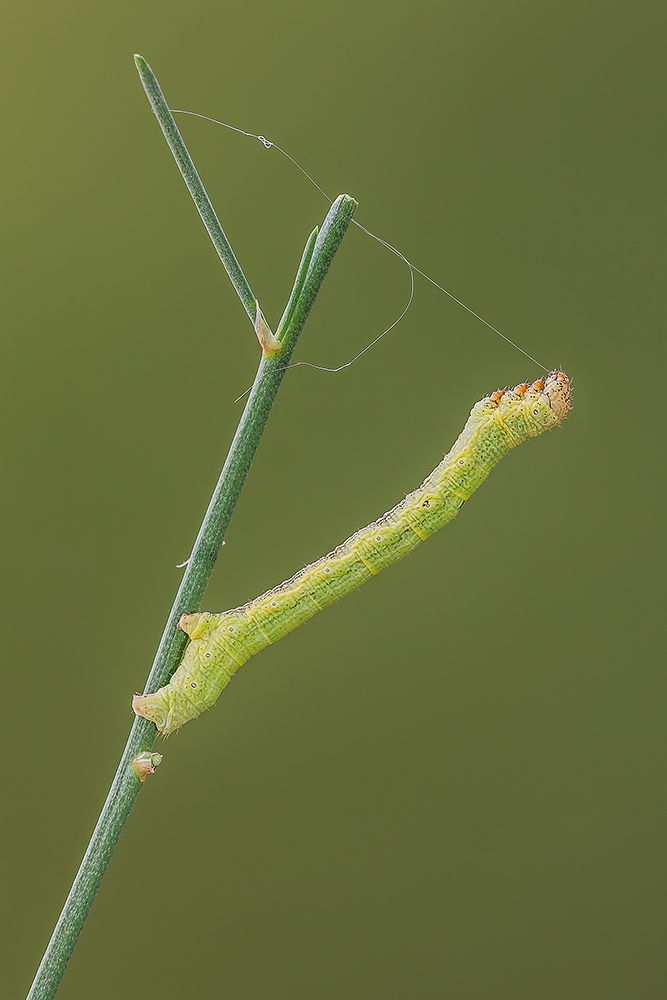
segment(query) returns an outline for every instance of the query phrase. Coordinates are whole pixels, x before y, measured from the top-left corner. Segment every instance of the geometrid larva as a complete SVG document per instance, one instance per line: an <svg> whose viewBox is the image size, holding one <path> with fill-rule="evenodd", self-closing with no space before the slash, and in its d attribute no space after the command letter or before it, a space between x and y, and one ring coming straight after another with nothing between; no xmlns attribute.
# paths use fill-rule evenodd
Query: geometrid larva
<svg viewBox="0 0 667 1000"><path fill-rule="evenodd" d="M199 613L183 615L178 625L191 639L170 682L153 694L135 695L132 706L137 714L154 722L161 734L169 734L213 705L235 671L249 658L414 549L420 543L450 521L506 453L519 444L561 423L570 407L570 385L566 374L556 371L530 385L522 384L511 390L498 391L475 404L464 429L449 453L419 488L375 522L356 532L334 551L298 572L295 576L242 607L219 614Z"/></svg>

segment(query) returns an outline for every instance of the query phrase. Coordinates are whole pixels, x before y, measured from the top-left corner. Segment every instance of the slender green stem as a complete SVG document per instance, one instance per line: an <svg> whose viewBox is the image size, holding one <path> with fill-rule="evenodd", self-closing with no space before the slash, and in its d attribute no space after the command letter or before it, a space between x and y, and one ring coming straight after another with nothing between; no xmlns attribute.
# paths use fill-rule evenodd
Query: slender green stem
<svg viewBox="0 0 667 1000"><path fill-rule="evenodd" d="M165 683L177 665L187 638L176 626L181 614L199 607L223 540L290 358L327 271L351 220L356 204L352 198L342 195L334 203L319 233L312 232L304 251L297 278L306 272L301 294L292 307L292 315L281 322L284 332L283 348L280 354L261 361L246 405L218 482L195 543L161 640L145 689L152 692ZM137 716L134 722L114 780L85 854L28 996L29 1000L49 1000L55 995L127 818L142 785L131 764L134 757L152 747L156 733L154 725Z"/></svg>
<svg viewBox="0 0 667 1000"><path fill-rule="evenodd" d="M147 61L140 55L136 54L134 60L148 98L164 135L211 239L233 285L249 317L254 325L256 310L256 300L240 265L230 245L173 117L157 80Z"/></svg>
<svg viewBox="0 0 667 1000"><path fill-rule="evenodd" d="M283 345L280 353L261 361L250 394L189 559L158 648L145 690L152 691L165 684L178 663L188 637L175 628L182 612L198 609L287 366L313 304L356 208L355 200L342 194L333 204L319 232L315 230L308 239L296 276L295 285L279 327ZM139 717L134 720L119 766L88 847L28 995L28 1000L51 1000L55 995L130 811L141 788L141 783L131 762L138 754L151 749L156 733L154 725Z"/></svg>

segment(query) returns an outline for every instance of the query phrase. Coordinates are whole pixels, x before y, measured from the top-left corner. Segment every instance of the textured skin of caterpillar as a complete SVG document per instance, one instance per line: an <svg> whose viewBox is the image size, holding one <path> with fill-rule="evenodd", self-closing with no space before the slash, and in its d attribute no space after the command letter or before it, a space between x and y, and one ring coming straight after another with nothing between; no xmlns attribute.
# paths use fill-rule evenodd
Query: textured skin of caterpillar
<svg viewBox="0 0 667 1000"><path fill-rule="evenodd" d="M423 484L378 520L360 530L327 555L298 572L295 576L240 608L217 614L204 613L184 614L177 626L191 638L182 660L168 684L151 694L134 695L133 711L154 723L161 734L170 734L214 704L234 673L250 656L265 648L399 559L454 518L466 500L481 485L501 458L517 445L561 423L569 411L571 396L569 378L556 370L545 379L496 392L476 403L464 428L453 447Z"/></svg>

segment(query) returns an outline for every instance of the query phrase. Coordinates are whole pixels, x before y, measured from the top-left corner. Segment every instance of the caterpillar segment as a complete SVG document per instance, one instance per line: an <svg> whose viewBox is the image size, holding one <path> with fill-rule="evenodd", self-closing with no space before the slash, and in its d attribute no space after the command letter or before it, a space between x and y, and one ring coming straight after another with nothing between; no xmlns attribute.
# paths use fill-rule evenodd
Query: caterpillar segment
<svg viewBox="0 0 667 1000"><path fill-rule="evenodd" d="M214 704L234 673L245 661L416 548L423 541L454 518L465 501L481 485L501 458L517 445L561 423L570 408L571 395L569 379L563 372L556 371L530 385L524 382L510 390L499 390L476 403L460 436L452 448L423 484L378 520L361 529L327 555L296 573L293 577L244 606L220 614L198 613L183 615L178 625L191 639L179 665L168 684L153 693L134 696L133 711L154 723L159 731L167 736Z"/></svg>

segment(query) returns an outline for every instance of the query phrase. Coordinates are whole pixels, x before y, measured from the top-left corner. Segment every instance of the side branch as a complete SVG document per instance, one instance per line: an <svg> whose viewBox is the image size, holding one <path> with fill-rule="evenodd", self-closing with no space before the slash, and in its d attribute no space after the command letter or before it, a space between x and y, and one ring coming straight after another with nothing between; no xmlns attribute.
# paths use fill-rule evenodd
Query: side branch
<svg viewBox="0 0 667 1000"><path fill-rule="evenodd" d="M140 55L136 54L134 60L149 101L180 171L217 252L238 295L253 325L256 321L256 299L228 240L184 142L157 80L147 61Z"/></svg>

